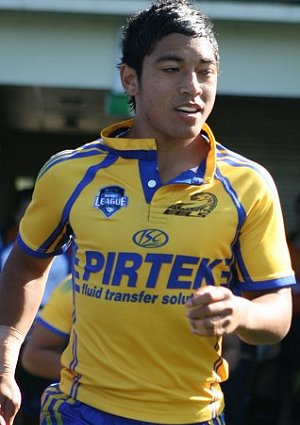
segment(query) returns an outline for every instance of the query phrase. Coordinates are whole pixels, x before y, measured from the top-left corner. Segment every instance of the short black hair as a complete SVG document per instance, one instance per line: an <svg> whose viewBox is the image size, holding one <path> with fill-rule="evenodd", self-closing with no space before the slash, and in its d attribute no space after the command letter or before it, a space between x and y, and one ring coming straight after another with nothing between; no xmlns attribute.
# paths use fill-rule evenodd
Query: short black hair
<svg viewBox="0 0 300 425"><path fill-rule="evenodd" d="M219 67L219 52L218 45L213 28L213 23L204 12L189 3L188 0L159 0L152 3L149 8L134 14L127 19L123 29L121 41L122 53L121 64L126 64L135 70L139 79L141 77L144 58L152 52L155 47L156 43L166 36L172 33L177 33L193 37L204 37L208 39L212 46L217 66ZM129 100L134 110L134 99Z"/></svg>

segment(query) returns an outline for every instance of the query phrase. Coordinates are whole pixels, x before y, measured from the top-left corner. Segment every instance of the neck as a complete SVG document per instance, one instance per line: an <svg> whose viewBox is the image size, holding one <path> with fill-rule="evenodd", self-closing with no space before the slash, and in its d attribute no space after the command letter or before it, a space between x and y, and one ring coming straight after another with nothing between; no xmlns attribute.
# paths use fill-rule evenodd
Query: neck
<svg viewBox="0 0 300 425"><path fill-rule="evenodd" d="M187 145L176 146L176 144L171 146L158 146L157 153L158 151L158 169L162 183L165 183L174 178L179 174L185 171L198 166L207 155L209 150L209 146L205 139L201 137Z"/></svg>

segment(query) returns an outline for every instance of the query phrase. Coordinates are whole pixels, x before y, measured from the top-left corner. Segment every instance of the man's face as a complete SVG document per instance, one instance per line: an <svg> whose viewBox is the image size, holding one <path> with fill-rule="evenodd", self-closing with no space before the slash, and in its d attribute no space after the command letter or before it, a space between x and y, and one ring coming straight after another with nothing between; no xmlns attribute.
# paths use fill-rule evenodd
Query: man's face
<svg viewBox="0 0 300 425"><path fill-rule="evenodd" d="M139 137L154 137L159 141L174 139L190 141L195 139L212 110L216 95L218 70L215 59L212 46L205 37L197 38L190 37L180 34L174 33L167 36L157 43L152 53L144 58L141 79L137 81L136 92L134 93L136 105L136 121Z"/></svg>

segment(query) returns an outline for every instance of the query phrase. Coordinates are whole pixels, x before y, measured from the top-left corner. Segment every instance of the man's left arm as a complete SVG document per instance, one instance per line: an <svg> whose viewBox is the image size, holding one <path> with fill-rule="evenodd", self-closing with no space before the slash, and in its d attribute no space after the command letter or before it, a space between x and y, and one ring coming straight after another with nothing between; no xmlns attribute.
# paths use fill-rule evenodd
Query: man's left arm
<svg viewBox="0 0 300 425"><path fill-rule="evenodd" d="M287 287L271 291L260 292L258 293L255 291L243 293L241 300L241 324L237 327L236 332L240 339L249 344L274 344L279 342L285 337L289 330L291 324L292 310L292 305L291 288Z"/></svg>
<svg viewBox="0 0 300 425"><path fill-rule="evenodd" d="M262 292L258 291L245 292L242 296L234 295L230 289L225 287L206 286L198 289L195 293L193 297L188 300L186 304L188 318L191 325L192 332L197 335L204 336L221 336L235 332L243 342L250 344L275 344L281 341L286 335L290 328L292 313L292 303L291 290L289 287L276 289Z"/></svg>

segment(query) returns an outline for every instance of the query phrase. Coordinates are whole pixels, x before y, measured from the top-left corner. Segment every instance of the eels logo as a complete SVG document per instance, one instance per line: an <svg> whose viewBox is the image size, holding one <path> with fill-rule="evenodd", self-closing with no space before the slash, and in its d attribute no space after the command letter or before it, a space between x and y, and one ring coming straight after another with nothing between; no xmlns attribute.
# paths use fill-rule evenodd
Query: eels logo
<svg viewBox="0 0 300 425"><path fill-rule="evenodd" d="M172 205L167 208L164 212L164 214L177 215L181 216L196 217L201 217L203 218L210 214L215 208L218 202L217 198L214 194L207 192L201 192L195 194L191 196L191 203L186 203L180 202Z"/></svg>
<svg viewBox="0 0 300 425"><path fill-rule="evenodd" d="M135 244L141 247L146 248L157 248L163 246L167 243L169 239L168 235L164 232L160 230L156 229L146 229L138 231L134 234L132 239Z"/></svg>

